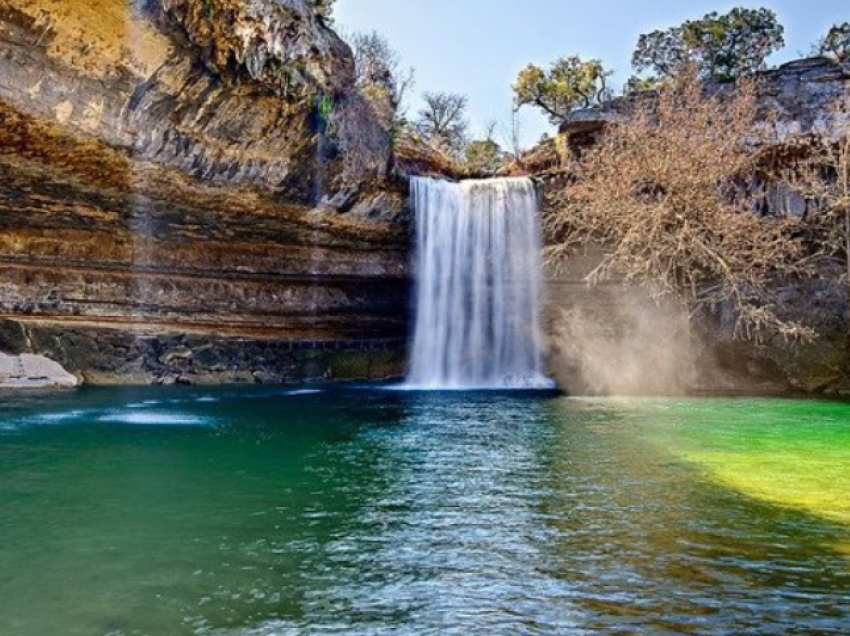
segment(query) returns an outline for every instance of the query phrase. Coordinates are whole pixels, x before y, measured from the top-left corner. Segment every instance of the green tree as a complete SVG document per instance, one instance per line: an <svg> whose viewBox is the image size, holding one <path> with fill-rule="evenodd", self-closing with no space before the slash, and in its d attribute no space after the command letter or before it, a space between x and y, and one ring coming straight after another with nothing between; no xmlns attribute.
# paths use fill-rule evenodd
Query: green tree
<svg viewBox="0 0 850 636"><path fill-rule="evenodd" d="M548 72L535 65L529 65L519 73L517 80L513 87L517 106L530 105L540 108L547 114L553 124L560 124L573 110L589 107L608 98L607 79L611 74L605 70L601 62L594 59L586 61L577 56L567 56L559 59L551 66Z"/></svg>
<svg viewBox="0 0 850 636"><path fill-rule="evenodd" d="M820 40L816 46L816 52L820 55L830 58L839 63L843 63L850 60L850 22L843 22L845 23L833 25L824 37Z"/></svg>
<svg viewBox="0 0 850 636"><path fill-rule="evenodd" d="M469 171L476 174L494 174L507 162L507 155L500 145L492 139L477 139L468 143L465 149L464 156L466 166Z"/></svg>
<svg viewBox="0 0 850 636"><path fill-rule="evenodd" d="M660 88L665 84L655 76L644 77L633 75L628 80L624 87L623 93L627 95L652 90L656 90Z"/></svg>
<svg viewBox="0 0 850 636"><path fill-rule="evenodd" d="M784 27L779 23L775 13L767 8L749 9L738 7L723 15L713 12L700 19L687 21L682 25L641 35L632 60L633 67L639 73L651 70L662 79L680 75L686 66L694 66L701 79L728 82L765 68L765 60L784 45Z"/></svg>

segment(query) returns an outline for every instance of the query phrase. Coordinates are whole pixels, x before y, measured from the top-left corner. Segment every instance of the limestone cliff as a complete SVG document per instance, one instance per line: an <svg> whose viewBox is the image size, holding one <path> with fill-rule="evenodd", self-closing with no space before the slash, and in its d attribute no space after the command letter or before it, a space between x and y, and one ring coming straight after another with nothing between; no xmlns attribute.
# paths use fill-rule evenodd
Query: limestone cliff
<svg viewBox="0 0 850 636"><path fill-rule="evenodd" d="M770 112L775 119L779 143L791 136L829 128L834 108L846 97L850 81L850 65L837 63L827 58L815 57L791 61L774 69L761 72L756 79L758 90L760 112ZM593 144L598 135L603 134L606 126L629 114L636 106L654 98L655 91L646 91L611 100L598 107L577 110L566 117L559 130L559 148L550 147L550 161L560 154L578 151ZM708 89L714 91L734 91L734 84L709 85Z"/></svg>
<svg viewBox="0 0 850 636"><path fill-rule="evenodd" d="M43 353L90 382L190 382L265 381L392 376L401 372L408 308L407 235L403 192L348 192L345 207L315 204L333 196L338 170L323 133L321 101L332 101L351 87L353 64L350 50L304 0L2 0L0 12L0 351Z"/></svg>
<svg viewBox="0 0 850 636"><path fill-rule="evenodd" d="M646 291L625 288L616 281L597 287L587 287L585 277L602 258L592 250L575 256L550 282L550 312L552 316L553 364L565 388L620 393L636 393L672 391L729 392L772 392L793 390L848 394L847 307L844 297L826 282L787 284L776 292L789 299L820 335L814 342L797 343L778 338L757 344L734 339L735 316L727 306L691 317L685 308L653 303ZM768 156L782 158L784 144L798 135L828 130L839 104L850 96L850 68L820 57L794 61L759 76L759 108L774 115L778 132ZM655 96L651 92L614 100L598 108L575 112L563 123L558 138L541 145L528 157L528 163L552 179L563 179L562 159L570 155L580 159L582 151L593 144L609 125L629 116L636 104ZM815 213L817 206L785 188L770 182L758 184L763 195L755 212L766 217ZM732 85L718 90L735 90Z"/></svg>

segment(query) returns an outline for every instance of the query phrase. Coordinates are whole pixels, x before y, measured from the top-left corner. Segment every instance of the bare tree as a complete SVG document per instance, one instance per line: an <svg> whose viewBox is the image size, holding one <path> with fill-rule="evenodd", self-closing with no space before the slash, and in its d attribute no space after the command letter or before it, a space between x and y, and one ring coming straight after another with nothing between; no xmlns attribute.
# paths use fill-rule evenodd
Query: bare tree
<svg viewBox="0 0 850 636"><path fill-rule="evenodd" d="M656 289L676 295L693 307L727 305L737 311L737 335L752 338L775 332L787 337L810 336L814 333L799 320L790 319L784 296L775 292L775 282L792 277L813 275L813 267L799 234L801 220L792 218L762 219L753 213L757 195L744 186L755 181L758 168L756 144L756 91L752 82L740 81L733 96L707 96L693 72L662 91L656 100L647 100L625 119L611 127L599 143L569 164L568 184L550 197L546 223L551 242L548 257L556 264L568 257L575 247L596 241L607 249L606 257L590 278L594 282L614 277L633 283L649 283Z"/></svg>
<svg viewBox="0 0 850 636"><path fill-rule="evenodd" d="M515 102L511 110L511 115L509 125L501 129L501 136L503 143L508 149L513 159L519 161L524 153L524 149L522 143L522 126L519 114L519 107Z"/></svg>
<svg viewBox="0 0 850 636"><path fill-rule="evenodd" d="M343 160L343 180L349 183L366 180L374 176L382 177L391 171L394 148L401 129L405 126L403 108L405 97L412 85L414 76L412 69L404 69L398 55L383 36L374 31L367 33L356 33L349 38L355 57L355 89L340 102L335 109L333 131L339 142Z"/></svg>
<svg viewBox="0 0 850 636"><path fill-rule="evenodd" d="M349 38L355 57L356 83L363 90L379 88L384 91L394 116L403 117L405 99L413 86L415 74L413 69L404 67L398 54L391 46L388 40L376 31L362 33L356 33Z"/></svg>
<svg viewBox="0 0 850 636"><path fill-rule="evenodd" d="M424 107L420 110L415 129L426 139L449 155L456 158L461 154L467 137L468 123L465 116L468 103L467 97L459 94L444 92L427 92L423 95Z"/></svg>

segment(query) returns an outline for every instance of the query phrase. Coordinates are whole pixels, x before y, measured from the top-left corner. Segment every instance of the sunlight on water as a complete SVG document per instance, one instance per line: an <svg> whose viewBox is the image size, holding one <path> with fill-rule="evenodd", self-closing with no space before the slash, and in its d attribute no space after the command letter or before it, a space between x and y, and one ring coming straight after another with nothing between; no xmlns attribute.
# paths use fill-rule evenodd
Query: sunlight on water
<svg viewBox="0 0 850 636"><path fill-rule="evenodd" d="M176 426L180 425L193 426L201 425L205 424L204 418L184 414L168 412L141 412L137 411L131 412L123 412L119 411L108 413L99 417L99 422L139 425Z"/></svg>
<svg viewBox="0 0 850 636"><path fill-rule="evenodd" d="M712 409L695 411L695 402L670 403L664 404L652 401L637 402L645 415L651 417L665 434L661 443L680 458L695 466L711 481L749 497L774 505L802 511L830 521L850 526L850 422L847 405L812 401L718 400L708 402ZM669 424L670 419L679 420L675 435L670 435ZM849 554L848 544L839 544L841 551Z"/></svg>
<svg viewBox="0 0 850 636"><path fill-rule="evenodd" d="M727 400L578 400L531 392L424 393L361 389L175 389L96 389L0 398L0 628L1 636L306 636L441 635L454 636L611 636L654 634L777 636L850 633L850 527L839 491L845 490L850 406L810 402Z"/></svg>
<svg viewBox="0 0 850 636"><path fill-rule="evenodd" d="M80 410L72 410L68 411L38 415L38 419L44 422L64 422L77 419L84 416L87 412Z"/></svg>
<svg viewBox="0 0 850 636"><path fill-rule="evenodd" d="M694 452L683 455L687 460L698 464L708 470L713 478L724 485L748 495L774 504L798 508L834 521L850 525L850 446L833 450L819 449L814 457L812 448L798 447L791 450L772 448L748 452Z"/></svg>

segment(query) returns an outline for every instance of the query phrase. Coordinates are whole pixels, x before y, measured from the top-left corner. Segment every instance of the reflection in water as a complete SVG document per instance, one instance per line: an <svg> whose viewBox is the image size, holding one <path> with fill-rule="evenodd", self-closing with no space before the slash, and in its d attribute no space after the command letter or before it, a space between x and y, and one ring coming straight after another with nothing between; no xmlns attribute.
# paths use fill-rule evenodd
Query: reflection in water
<svg viewBox="0 0 850 636"><path fill-rule="evenodd" d="M384 488L364 504L355 530L330 543L330 592L321 599L320 614L329 605L340 612L336 628L345 633L375 633L390 617L397 628L407 627L414 634L423 616L431 617L432 627L445 634L516 634L532 628L545 632L574 626L571 616L579 611L572 606L569 586L561 586L546 573L544 547L553 538L541 508L546 476L540 463L540 451L546 437L546 408L543 402L508 401L496 409L487 397L457 399L443 397L415 399L397 427L368 431L362 438L379 458L375 466ZM344 583L338 581L340 569L345 572ZM550 607L539 604L544 595Z"/></svg>
<svg viewBox="0 0 850 636"><path fill-rule="evenodd" d="M298 634L706 634L844 634L850 632L850 567L835 546L850 543L850 528L725 486L693 459L698 452L734 452L744 447L773 449L784 436L800 457L821 458L820 469L830 469L823 434L846 449L848 407L806 402L807 426L822 435L799 434L787 423L799 418L794 402L588 401L496 394L426 394L367 391L309 392L152 389L129 391L92 390L0 402L0 474L0 632L5 636L52 634L263 636Z"/></svg>
<svg viewBox="0 0 850 636"><path fill-rule="evenodd" d="M581 410L568 401L558 404L559 440L550 448L573 450L555 455L551 473L557 481L551 516L560 529L558 550L553 556L561 577L574 582L596 633L616 633L625 625L640 626L639 633L702 634L733 633L778 634L796 633L800 625L807 625L807 633L843 633L850 625L848 595L850 588L847 565L833 550L837 541L848 536L848 528L829 525L786 509L762 506L736 492L712 486L682 458L685 448L704 438L747 435L747 418L718 417L716 428L704 429L702 418L693 416L694 401L609 400L586 403ZM695 410L699 413L724 409L721 402L707 400ZM781 412L782 402L759 406Z"/></svg>

